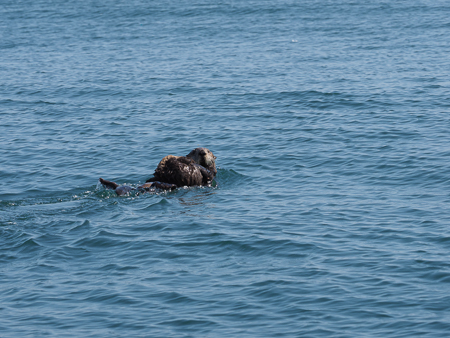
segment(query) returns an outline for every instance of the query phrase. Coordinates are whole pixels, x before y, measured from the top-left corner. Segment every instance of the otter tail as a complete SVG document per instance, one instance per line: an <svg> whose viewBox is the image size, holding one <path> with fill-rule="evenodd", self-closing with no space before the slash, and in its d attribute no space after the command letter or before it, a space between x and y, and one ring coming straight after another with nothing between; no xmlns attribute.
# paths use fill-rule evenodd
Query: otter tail
<svg viewBox="0 0 450 338"><path fill-rule="evenodd" d="M110 181L105 180L101 178L99 178L100 183L106 187L106 188L114 190L118 187L120 186L117 183Z"/></svg>

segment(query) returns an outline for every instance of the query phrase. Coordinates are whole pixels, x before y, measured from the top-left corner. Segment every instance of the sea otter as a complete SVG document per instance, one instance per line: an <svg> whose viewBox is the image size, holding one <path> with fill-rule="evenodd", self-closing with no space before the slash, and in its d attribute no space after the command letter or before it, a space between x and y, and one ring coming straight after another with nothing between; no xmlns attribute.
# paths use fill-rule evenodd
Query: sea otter
<svg viewBox="0 0 450 338"><path fill-rule="evenodd" d="M143 185L137 187L137 190L144 192L154 188L166 190L171 190L185 186L209 186L217 173L215 162L216 158L210 150L206 148L196 148L185 156L177 156L169 155L163 158L158 165L152 177ZM135 189L129 186L119 186L117 183L100 178L99 181L107 188L115 190L118 195L124 195Z"/></svg>

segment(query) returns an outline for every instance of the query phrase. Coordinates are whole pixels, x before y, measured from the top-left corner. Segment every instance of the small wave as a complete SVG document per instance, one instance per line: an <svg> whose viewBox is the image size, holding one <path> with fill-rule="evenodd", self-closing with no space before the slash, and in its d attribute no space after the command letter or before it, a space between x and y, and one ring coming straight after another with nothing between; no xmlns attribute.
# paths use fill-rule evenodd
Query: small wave
<svg viewBox="0 0 450 338"><path fill-rule="evenodd" d="M222 169L218 168L218 173L215 179L216 183L217 181L217 186L221 188L229 188L230 186L234 186L244 182L247 181L251 180L251 178L232 169Z"/></svg>
<svg viewBox="0 0 450 338"><path fill-rule="evenodd" d="M155 203L150 204L146 206L142 209L140 210L152 210L157 209L164 208L171 205L171 203L168 199L164 198L161 199L161 200Z"/></svg>
<svg viewBox="0 0 450 338"><path fill-rule="evenodd" d="M23 242L17 245L14 249L14 251L21 255L28 254L30 254L38 252L42 246L36 242L33 238L28 238Z"/></svg>
<svg viewBox="0 0 450 338"><path fill-rule="evenodd" d="M131 243L126 239L121 240L120 236L115 236L110 233L106 231L99 231L96 235L88 237L84 237L79 239L72 244L74 247L86 249L90 251L97 251L105 249L103 248L119 247L125 249Z"/></svg>

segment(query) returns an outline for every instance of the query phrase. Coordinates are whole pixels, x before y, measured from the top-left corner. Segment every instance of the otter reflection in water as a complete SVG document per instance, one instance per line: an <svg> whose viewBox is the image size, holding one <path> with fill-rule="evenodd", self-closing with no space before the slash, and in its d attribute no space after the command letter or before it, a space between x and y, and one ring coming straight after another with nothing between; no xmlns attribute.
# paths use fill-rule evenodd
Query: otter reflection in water
<svg viewBox="0 0 450 338"><path fill-rule="evenodd" d="M105 180L101 178L99 180L102 185L109 189L113 189L119 195L124 195L135 189L143 192L153 189L173 190L179 187L188 186L209 186L217 173L215 162L216 158L210 150L206 148L196 148L185 156L177 156L169 155L163 158L158 165L152 177L144 184L135 188L126 185L120 186L114 182Z"/></svg>

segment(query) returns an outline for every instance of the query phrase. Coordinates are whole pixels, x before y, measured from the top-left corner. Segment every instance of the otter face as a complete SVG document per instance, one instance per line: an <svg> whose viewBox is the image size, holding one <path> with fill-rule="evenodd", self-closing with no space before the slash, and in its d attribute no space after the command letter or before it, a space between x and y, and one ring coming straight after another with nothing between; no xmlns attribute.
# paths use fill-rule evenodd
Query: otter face
<svg viewBox="0 0 450 338"><path fill-rule="evenodd" d="M215 176L217 173L215 162L216 158L210 150L206 148L197 148L193 150L185 157L188 157L194 160L194 162L206 168L212 172L213 172Z"/></svg>

